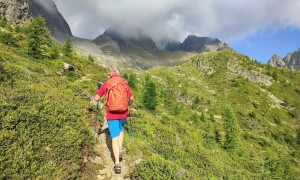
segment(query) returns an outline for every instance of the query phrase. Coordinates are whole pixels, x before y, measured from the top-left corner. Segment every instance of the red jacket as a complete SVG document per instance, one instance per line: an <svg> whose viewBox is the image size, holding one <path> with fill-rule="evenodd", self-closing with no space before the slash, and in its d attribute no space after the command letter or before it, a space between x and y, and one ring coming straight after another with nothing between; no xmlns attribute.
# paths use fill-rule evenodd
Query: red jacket
<svg viewBox="0 0 300 180"><path fill-rule="evenodd" d="M106 108L106 116L107 120L123 119L126 119L128 115L128 110L124 112L120 113L115 113L109 112ZM101 97L106 94L106 82L104 82L98 91L97 94ZM131 97L132 95L132 93L129 86L128 87L128 97Z"/></svg>

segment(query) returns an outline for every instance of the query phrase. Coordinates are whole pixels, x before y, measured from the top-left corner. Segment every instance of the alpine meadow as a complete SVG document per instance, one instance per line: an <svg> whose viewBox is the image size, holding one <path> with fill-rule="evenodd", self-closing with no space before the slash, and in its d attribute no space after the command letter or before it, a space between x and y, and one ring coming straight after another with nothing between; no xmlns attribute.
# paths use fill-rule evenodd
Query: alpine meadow
<svg viewBox="0 0 300 180"><path fill-rule="evenodd" d="M275 67L257 62L249 57L238 53L230 48L220 51L195 53L179 65L170 67L164 66L157 66L145 69L124 67L119 69L121 74L128 82L135 97L130 109L130 116L125 127L125 139L124 152L128 171L122 178L129 179L300 179L300 71ZM97 179L100 171L104 168L104 164L91 162L89 157L101 156L101 151L96 150L97 142L94 138L95 115L97 107L90 103L90 98L98 91L97 82L104 82L109 78L110 68L105 66L91 54L83 53L72 46L72 36L67 37L64 43L57 43L51 36L44 19L40 16L23 25L15 25L1 16L0 24L0 179ZM104 125L105 108L100 108L98 130ZM106 55L114 60L118 57L111 55ZM102 98L100 107L106 104Z"/></svg>

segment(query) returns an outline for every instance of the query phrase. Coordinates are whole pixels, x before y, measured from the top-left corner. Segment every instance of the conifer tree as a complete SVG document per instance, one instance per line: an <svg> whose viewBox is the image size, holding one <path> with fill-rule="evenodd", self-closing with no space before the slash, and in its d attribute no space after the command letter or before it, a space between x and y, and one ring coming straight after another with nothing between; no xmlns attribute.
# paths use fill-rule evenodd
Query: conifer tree
<svg viewBox="0 0 300 180"><path fill-rule="evenodd" d="M71 35L70 37L69 35L68 37L65 41L62 47L63 54L68 57L71 57L73 52L72 39Z"/></svg>
<svg viewBox="0 0 300 180"><path fill-rule="evenodd" d="M145 81L144 90L143 99L142 97L142 102L145 108L149 110L154 111L156 110L157 101L156 98L157 94L156 91L156 87L155 83L151 80L149 76L146 76Z"/></svg>
<svg viewBox="0 0 300 180"><path fill-rule="evenodd" d="M136 85L137 79L135 74L130 74L128 78L128 83L131 88L134 89L136 88Z"/></svg>
<svg viewBox="0 0 300 180"><path fill-rule="evenodd" d="M205 121L205 116L204 112L202 112L200 118L201 121Z"/></svg>
<svg viewBox="0 0 300 180"><path fill-rule="evenodd" d="M94 58L89 54L88 56L88 60L92 62L94 62Z"/></svg>
<svg viewBox="0 0 300 180"><path fill-rule="evenodd" d="M51 58L51 50L52 42L50 38L50 34L49 31L45 25L45 19L40 16L36 18L29 24L27 31L28 31L29 40L28 45L28 53L31 55L35 58L40 59L47 58Z"/></svg>
<svg viewBox="0 0 300 180"><path fill-rule="evenodd" d="M203 146L209 149L213 146L214 142L214 134L211 128L210 123L207 123L204 128L203 139Z"/></svg>
<svg viewBox="0 0 300 180"><path fill-rule="evenodd" d="M0 42L4 44L17 47L18 46L17 42L18 42L17 38L10 32L0 32Z"/></svg>
<svg viewBox="0 0 300 180"><path fill-rule="evenodd" d="M224 148L230 150L235 150L239 148L240 144L240 140L239 138L240 134L238 124L236 119L234 115L230 109L228 108L226 108L224 114L224 123L225 137Z"/></svg>
<svg viewBox="0 0 300 180"><path fill-rule="evenodd" d="M215 119L213 115L211 113L209 118L211 121L211 122L215 123Z"/></svg>
<svg viewBox="0 0 300 180"><path fill-rule="evenodd" d="M215 141L219 144L223 143L222 142L222 137L220 131L216 126L214 131Z"/></svg>

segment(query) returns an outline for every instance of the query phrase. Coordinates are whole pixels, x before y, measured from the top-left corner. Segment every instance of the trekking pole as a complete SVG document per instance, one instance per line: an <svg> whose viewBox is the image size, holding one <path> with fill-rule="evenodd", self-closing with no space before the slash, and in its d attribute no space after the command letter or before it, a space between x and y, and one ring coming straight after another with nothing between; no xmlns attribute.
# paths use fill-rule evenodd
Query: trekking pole
<svg viewBox="0 0 300 180"><path fill-rule="evenodd" d="M134 137L133 130L132 121L132 117L130 117L130 135L132 143L134 143Z"/></svg>
<svg viewBox="0 0 300 180"><path fill-rule="evenodd" d="M134 135L133 130L132 119L132 115L131 112L129 117L130 123L130 127L129 131L130 129L130 134L131 142L134 143Z"/></svg>
<svg viewBox="0 0 300 180"><path fill-rule="evenodd" d="M96 132L97 134L96 129L98 121L98 117L99 105L99 100L97 103L96 116L95 121L94 125L95 123L94 128L94 138L96 141Z"/></svg>
<svg viewBox="0 0 300 180"><path fill-rule="evenodd" d="M96 141L96 136L97 132L96 131L98 120L99 106L99 100L97 103L96 116L94 126L94 138ZM103 84L99 82L97 83L98 89L99 90L102 85Z"/></svg>

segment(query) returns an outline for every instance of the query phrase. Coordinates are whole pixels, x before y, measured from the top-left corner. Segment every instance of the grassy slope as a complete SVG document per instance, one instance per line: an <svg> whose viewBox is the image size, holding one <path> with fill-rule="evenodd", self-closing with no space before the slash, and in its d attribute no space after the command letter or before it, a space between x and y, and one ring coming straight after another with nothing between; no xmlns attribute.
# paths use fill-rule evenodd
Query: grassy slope
<svg viewBox="0 0 300 180"><path fill-rule="evenodd" d="M291 179L299 177L299 101L299 72L274 68L251 61L246 57L231 51L223 51L212 53L204 53L193 58L188 62L180 66L170 68L166 67L158 67L145 71L126 70L127 77L135 76L133 91L136 98L132 113L138 117L133 118L134 142L130 141L129 133L126 133L125 147L129 156L129 162L133 162L137 157L144 160L129 173L130 178L177 179L222 178L226 179L269 178ZM0 117L1 132L0 137L0 170L1 178L49 178L66 179L80 177L80 173L83 168L83 155L92 152L92 135L89 129L91 122L89 115L92 108L88 102L88 96L95 93L95 86L97 81L104 81L107 77L107 70L102 68L93 62L76 56L69 58L62 56L55 60L48 60L36 61L26 54L27 40L26 34L21 33L11 30L19 39L17 48L0 44L1 92L0 104L1 108ZM224 127L224 110L226 106L230 108L238 122L240 134L240 146L235 152L224 149L225 134ZM227 69L228 61L239 62L241 66L248 70L262 69L261 73L276 79L270 87L249 80ZM155 112L148 112L141 103L144 90L144 78L148 73L156 84L158 106ZM292 108L271 108L275 103L267 94L268 91ZM66 71L62 70L64 61L71 64L76 68L75 72ZM203 62L204 66L196 68L199 61ZM79 81L83 77L91 80ZM216 133L221 136L217 142ZM125 131L129 131L128 124ZM194 102L199 97L198 103Z"/></svg>
<svg viewBox="0 0 300 180"><path fill-rule="evenodd" d="M104 80L106 70L93 62L76 56L69 58L63 56L55 60L35 60L26 54L28 41L27 35L8 26L7 28L17 40L14 48L0 43L0 66L1 70L0 79L0 87L1 91L0 98L0 127L1 131L0 136L0 179L4 178L21 179L50 179L54 178L61 179L71 179L80 177L80 172L83 167L83 156L88 153L92 153L92 134L89 127L91 123L90 114L91 106L88 101L89 95L97 90L96 83L99 80ZM74 72L63 69L63 62L72 64L76 69ZM84 76L92 80L89 81L77 81Z"/></svg>
<svg viewBox="0 0 300 180"><path fill-rule="evenodd" d="M132 148L133 155L139 151L145 159L144 163L140 164L130 177L177 178L190 178L194 179L203 178L227 178L231 179L260 178L283 178L287 177L291 179L299 177L299 136L297 140L299 129L299 94L294 90L300 87L300 73L284 69L278 69L257 63L244 56L231 51L224 51L212 53L205 53L193 58L187 63L173 68L157 67L145 72L152 76L158 87L158 104L157 111L153 114L142 110L138 113L144 116L135 122L136 134L135 143ZM239 126L241 147L234 153L223 148L225 138L224 123L224 110L228 106L235 115ZM227 63L230 59L241 63L244 68L250 70L262 69L261 74L267 75L275 72L278 75L272 86L266 86L246 79L237 74L227 70ZM292 108L271 108L275 103L267 94L265 90L286 102ZM196 61L201 61L215 71L209 75L206 68L196 68ZM215 141L215 134L217 130L221 136L221 142ZM192 105L197 95L201 99L200 103ZM143 82L143 74L138 78ZM137 89L144 88L140 84ZM200 118L203 112L204 120Z"/></svg>

